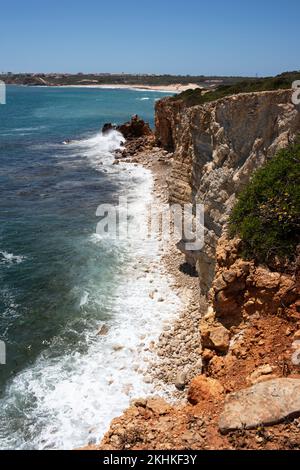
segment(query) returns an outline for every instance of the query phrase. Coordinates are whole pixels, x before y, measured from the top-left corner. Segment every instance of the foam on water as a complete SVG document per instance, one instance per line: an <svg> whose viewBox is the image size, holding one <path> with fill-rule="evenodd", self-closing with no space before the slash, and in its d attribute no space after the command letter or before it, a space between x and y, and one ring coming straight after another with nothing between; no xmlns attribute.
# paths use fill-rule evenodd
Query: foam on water
<svg viewBox="0 0 300 470"><path fill-rule="evenodd" d="M26 258L23 256L19 255L15 255L11 253L9 253L5 251L0 251L0 263L3 264L10 265L15 264L19 264L23 262Z"/></svg>
<svg viewBox="0 0 300 470"><path fill-rule="evenodd" d="M88 242L107 252L124 252L124 244L128 261L116 275L114 292L110 298L99 297L96 285L93 292L78 289L78 301L83 317L90 302L106 303L111 306L111 317L105 324L108 328L108 334L104 336L98 335L94 328L87 326L82 338L83 343L88 345L82 352L69 350L63 356L51 354L55 348L55 338L31 366L19 373L7 386L5 397L0 402L0 409L6 408L5 419L15 420L12 432L1 436L1 448L36 449L70 449L99 441L108 428L112 419L122 413L132 398L157 393L152 384L145 380L145 373L152 354L149 349L150 342L158 339L165 322L169 322L180 307L180 300L171 289L168 276L164 273L160 263L160 243L157 239L150 242L142 239L115 240L95 234L88 234ZM100 160L113 178L135 181L135 185L129 184L126 194L133 203L130 209L132 215L142 226L147 223L146 205L152 201L152 175L148 170L129 164L113 166L113 151L120 146L123 137L115 131L105 136L101 134L70 144L70 153L86 158L92 168L99 169ZM124 264L120 255L120 265Z"/></svg>
<svg viewBox="0 0 300 470"><path fill-rule="evenodd" d="M0 132L0 135L5 136L16 136L14 135L23 136L30 135L35 131L41 131L39 130L44 129L48 126L37 126L33 127L24 127L11 129L10 132Z"/></svg>

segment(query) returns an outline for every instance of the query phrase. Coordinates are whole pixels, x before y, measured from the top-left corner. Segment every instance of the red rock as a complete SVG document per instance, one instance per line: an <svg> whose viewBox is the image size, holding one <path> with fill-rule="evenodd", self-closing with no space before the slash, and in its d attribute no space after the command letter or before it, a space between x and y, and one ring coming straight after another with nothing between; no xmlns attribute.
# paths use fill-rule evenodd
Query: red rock
<svg viewBox="0 0 300 470"><path fill-rule="evenodd" d="M203 322L200 327L202 342L203 347L214 350L220 352L227 352L229 348L230 338L230 332L222 325L218 323L212 324L207 323Z"/></svg>
<svg viewBox="0 0 300 470"><path fill-rule="evenodd" d="M167 414L171 411L171 407L164 399L160 398L154 398L147 400L147 408L153 412L154 413L159 415L163 415Z"/></svg>
<svg viewBox="0 0 300 470"><path fill-rule="evenodd" d="M224 392L224 388L219 381L214 379L206 377L202 375L194 378L191 382L188 393L188 399L191 404L196 405L201 402L206 401L212 401L219 400L222 396Z"/></svg>

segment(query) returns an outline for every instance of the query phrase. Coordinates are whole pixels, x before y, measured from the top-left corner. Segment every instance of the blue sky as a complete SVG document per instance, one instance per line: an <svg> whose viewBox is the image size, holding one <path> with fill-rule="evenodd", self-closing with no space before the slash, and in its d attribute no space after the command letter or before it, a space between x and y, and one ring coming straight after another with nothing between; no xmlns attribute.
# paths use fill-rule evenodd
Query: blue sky
<svg viewBox="0 0 300 470"><path fill-rule="evenodd" d="M0 1L0 71L64 72L108 72L239 75L273 75L283 71L300 69L299 51L300 39L300 0L214 0L210 1L194 0L146 0L113 0L84 0Z"/></svg>

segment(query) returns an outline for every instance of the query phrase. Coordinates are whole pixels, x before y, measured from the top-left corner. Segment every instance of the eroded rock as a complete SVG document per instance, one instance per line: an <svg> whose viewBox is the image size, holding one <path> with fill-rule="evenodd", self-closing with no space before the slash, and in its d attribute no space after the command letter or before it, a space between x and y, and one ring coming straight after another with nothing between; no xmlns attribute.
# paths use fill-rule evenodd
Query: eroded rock
<svg viewBox="0 0 300 470"><path fill-rule="evenodd" d="M220 417L219 424L219 428L222 433L240 429L252 429L258 426L266 426L280 423L287 418L300 416L300 379L286 379L282 378L260 383L249 388L229 395L226 400L224 411Z"/></svg>
<svg viewBox="0 0 300 470"><path fill-rule="evenodd" d="M203 375L199 375L201 376L196 377L191 381L188 393L188 400L191 404L196 405L204 401L212 401L219 400L222 396L224 392L223 387L219 381L211 378L206 377Z"/></svg>
<svg viewBox="0 0 300 470"><path fill-rule="evenodd" d="M266 92L247 93L229 97L197 106L187 107L182 101L166 99L158 101L156 105L156 139L165 149L174 151L172 170L168 182L170 193L170 202L182 204L189 203L199 203L204 205L205 215L205 245L199 253L188 252L184 250L185 243L181 245L189 263L196 264L199 275L201 291L206 295L211 286L215 274L217 245L235 201L235 196L249 181L254 171L260 167L280 149L289 145L300 131L300 114L298 108L291 101L292 90L278 90ZM225 264L235 255L234 251L219 254ZM233 288L239 286L230 282ZM242 281L238 288L243 289Z"/></svg>
<svg viewBox="0 0 300 470"><path fill-rule="evenodd" d="M121 125L116 128L125 138L126 139L134 139L151 135L153 133L152 132L148 123L147 123L136 115L134 115L129 122L124 123L126 124Z"/></svg>
<svg viewBox="0 0 300 470"><path fill-rule="evenodd" d="M247 381L248 383L253 385L262 381L264 381L269 380L270 376L274 371L274 367L273 367L268 364L261 366L256 370L248 377L247 376Z"/></svg>
<svg viewBox="0 0 300 470"><path fill-rule="evenodd" d="M230 339L230 333L223 325L216 323L210 324L203 321L200 326L201 337L202 341L202 346L205 348L214 350L220 352L227 352L229 347Z"/></svg>
<svg viewBox="0 0 300 470"><path fill-rule="evenodd" d="M150 410L154 413L159 415L163 415L167 414L171 411L171 407L164 399L160 398L153 398L147 400L147 408Z"/></svg>

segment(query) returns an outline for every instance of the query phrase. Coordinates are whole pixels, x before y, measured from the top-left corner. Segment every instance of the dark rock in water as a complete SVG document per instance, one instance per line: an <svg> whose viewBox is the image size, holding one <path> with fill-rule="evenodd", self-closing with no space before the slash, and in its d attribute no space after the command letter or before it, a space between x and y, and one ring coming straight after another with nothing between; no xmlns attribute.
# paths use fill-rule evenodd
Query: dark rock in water
<svg viewBox="0 0 300 470"><path fill-rule="evenodd" d="M102 129L102 133L105 134L113 130L116 130L116 126L115 126L111 123L105 123Z"/></svg>
<svg viewBox="0 0 300 470"><path fill-rule="evenodd" d="M123 136L127 139L133 139L152 135L152 132L150 127L148 123L144 123L146 122L138 117L140 116L135 115L130 119L132 120L120 126L117 126L117 130L122 133Z"/></svg>
<svg viewBox="0 0 300 470"><path fill-rule="evenodd" d="M107 335L109 331L109 327L108 326L104 324L100 329L97 334L99 336L105 336Z"/></svg>

